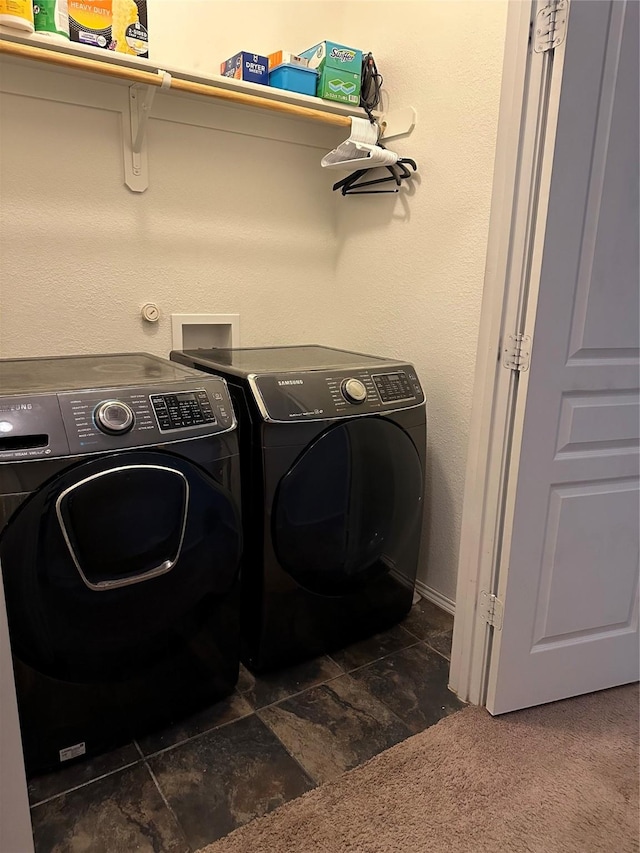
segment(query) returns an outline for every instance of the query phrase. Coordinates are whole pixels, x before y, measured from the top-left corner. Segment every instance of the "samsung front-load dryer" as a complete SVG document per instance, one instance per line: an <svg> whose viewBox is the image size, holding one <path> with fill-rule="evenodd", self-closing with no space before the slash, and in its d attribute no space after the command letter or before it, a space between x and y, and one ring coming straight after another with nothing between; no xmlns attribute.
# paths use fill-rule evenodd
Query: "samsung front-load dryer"
<svg viewBox="0 0 640 853"><path fill-rule="evenodd" d="M25 756L30 774L109 747L180 716L231 691L237 680L239 661L240 476L234 414L225 382L144 353L0 361L0 554Z"/></svg>
<svg viewBox="0 0 640 853"><path fill-rule="evenodd" d="M268 669L330 651L391 626L407 614L412 602L422 525L426 422L425 399L413 366L402 362L317 346L296 346L271 348L173 351L171 359L226 377L238 418L243 481L243 521L245 545L243 564L242 660L256 671Z"/></svg>

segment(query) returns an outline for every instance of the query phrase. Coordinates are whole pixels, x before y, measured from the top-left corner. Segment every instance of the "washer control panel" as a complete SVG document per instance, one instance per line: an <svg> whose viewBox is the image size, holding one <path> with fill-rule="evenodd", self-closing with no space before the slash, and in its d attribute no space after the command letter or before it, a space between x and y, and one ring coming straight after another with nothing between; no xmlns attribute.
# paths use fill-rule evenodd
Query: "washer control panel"
<svg viewBox="0 0 640 853"><path fill-rule="evenodd" d="M206 424L213 424L217 423L207 391L203 389L199 389L192 391L154 395L150 397L160 430L168 431Z"/></svg>
<svg viewBox="0 0 640 853"><path fill-rule="evenodd" d="M0 461L21 461L153 446L169 442L212 435L234 429L236 422L226 382L218 377L204 375L158 386L154 384L129 387L93 389L0 398Z"/></svg>
<svg viewBox="0 0 640 853"><path fill-rule="evenodd" d="M389 369L375 370L358 369L327 371L312 371L282 374L254 375L248 378L259 408L265 420L276 422L289 422L301 420L321 420L365 414L383 413L392 410L417 406L423 403L425 398L414 368L410 365L393 366Z"/></svg>
<svg viewBox="0 0 640 853"><path fill-rule="evenodd" d="M155 386L59 393L58 397L71 450L85 453L93 451L150 445L156 442L203 436L232 429L235 421L226 383L220 377L204 377L199 379L176 382L173 388Z"/></svg>

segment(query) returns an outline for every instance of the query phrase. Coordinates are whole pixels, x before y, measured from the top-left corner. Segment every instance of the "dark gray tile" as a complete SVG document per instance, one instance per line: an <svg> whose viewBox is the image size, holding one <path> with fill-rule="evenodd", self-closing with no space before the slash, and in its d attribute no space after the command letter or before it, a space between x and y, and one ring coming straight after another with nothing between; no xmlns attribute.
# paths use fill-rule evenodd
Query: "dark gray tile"
<svg viewBox="0 0 640 853"><path fill-rule="evenodd" d="M157 731L137 741L143 753L147 756L166 748L208 731L252 713L252 709L248 702L241 696L234 693L222 700L182 720L173 726Z"/></svg>
<svg viewBox="0 0 640 853"><path fill-rule="evenodd" d="M28 786L30 803L35 804L93 780L104 775L123 768L140 760L140 756L134 744L131 743L110 752L63 767L51 773L32 778Z"/></svg>
<svg viewBox="0 0 640 853"><path fill-rule="evenodd" d="M421 643L390 655L352 673L352 677L367 687L369 691L393 710L409 727L413 733L417 733L464 706L447 688L449 665L446 659Z"/></svg>
<svg viewBox="0 0 640 853"><path fill-rule="evenodd" d="M259 715L273 730L291 753L319 784L338 776L409 736L411 732L389 709L349 675L344 675L326 684L312 688L299 695L259 711Z"/></svg>
<svg viewBox="0 0 640 853"><path fill-rule="evenodd" d="M327 655L274 672L262 674L254 677L254 683L245 690L242 695L252 704L253 708L258 709L287 698L308 688L328 681L343 674L343 670L332 660Z"/></svg>
<svg viewBox="0 0 640 853"><path fill-rule="evenodd" d="M132 851L139 853L189 853L189 847L184 834L164 802L146 766L142 763L110 775L76 790L62 795L31 809L36 853L116 853Z"/></svg>
<svg viewBox="0 0 640 853"><path fill-rule="evenodd" d="M184 830L190 845L196 850L227 834L237 827L314 788L314 783L287 752L275 735L256 716L252 715L210 732L150 758L149 763L165 796Z"/></svg>
<svg viewBox="0 0 640 853"><path fill-rule="evenodd" d="M450 659L453 628L453 617L448 613L425 599L421 599L411 610L406 618L402 623L403 628L425 642L441 654Z"/></svg>
<svg viewBox="0 0 640 853"><path fill-rule="evenodd" d="M452 632L447 632L439 633L435 632L424 641L431 647L431 648L438 652L449 661L451 660L452 637Z"/></svg>
<svg viewBox="0 0 640 853"><path fill-rule="evenodd" d="M331 658L343 669L348 672L377 660L393 652L417 643L418 639L399 625L397 625L388 630L351 645L337 652L331 654Z"/></svg>

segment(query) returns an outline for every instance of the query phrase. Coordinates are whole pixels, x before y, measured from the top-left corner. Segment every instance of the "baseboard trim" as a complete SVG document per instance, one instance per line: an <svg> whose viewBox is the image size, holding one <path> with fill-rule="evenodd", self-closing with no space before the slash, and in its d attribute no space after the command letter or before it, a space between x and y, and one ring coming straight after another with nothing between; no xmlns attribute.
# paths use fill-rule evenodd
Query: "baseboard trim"
<svg viewBox="0 0 640 853"><path fill-rule="evenodd" d="M451 615L455 615L455 602L451 599L419 580L416 580L415 587L419 594L423 597Z"/></svg>

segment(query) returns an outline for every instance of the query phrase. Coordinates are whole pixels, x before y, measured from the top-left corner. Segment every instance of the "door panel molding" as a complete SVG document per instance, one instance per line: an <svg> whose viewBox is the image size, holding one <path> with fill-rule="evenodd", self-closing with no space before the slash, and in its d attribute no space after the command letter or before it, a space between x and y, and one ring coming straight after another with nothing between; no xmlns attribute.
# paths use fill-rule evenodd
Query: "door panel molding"
<svg viewBox="0 0 640 853"><path fill-rule="evenodd" d="M557 448L568 399L638 393L638 362L632 357L638 334L638 264L637 257L638 207L637 147L627 144L638 128L638 77L628 59L637 55L638 3L600 1L572 5L566 41L555 128L548 140L549 183L542 181L539 190L544 197L536 230L526 327L533 340L530 370L521 377L515 409L512 466L508 474L506 510L496 592L505 609L502 630L493 632L486 703L491 713L500 713L625 683L638 679L638 646L635 598L638 586L637 480L640 458L629 436L630 424L611 406L582 420L595 444L558 455Z"/></svg>
<svg viewBox="0 0 640 853"><path fill-rule="evenodd" d="M464 701L484 705L486 695L487 671L491 654L491 629L479 614L478 602L483 592L496 588L498 556L502 546L502 523L506 507L506 477L511 461L511 437L516 399L525 374L505 370L500 361L503 340L510 334L524 331L528 283L534 259L531 228L536 216L541 214L538 197L540 182L549 182L549 175L542 173L544 140L553 134L553 116L540 107L552 88L557 107L561 71L562 49L552 59L549 53L535 53L530 46L530 35L538 13L546 4L540 0L509 4L506 34L488 245L480 323L466 473L456 599L456 606L449 686Z"/></svg>
<svg viewBox="0 0 640 853"><path fill-rule="evenodd" d="M531 648L567 637L574 637L581 632L592 635L630 624L637 583L637 549L634 534L634 527L640 514L639 482L636 478L586 483L554 485L550 489L546 524L547 536L543 545L537 602L535 607L534 636ZM617 572L615 583L611 583L606 557L607 537L615 534L626 547L624 571ZM582 570L582 588L576 589L570 570L578 559ZM614 531L606 527L607 513L614 510L618 521ZM585 588L598 594L589 600L583 593ZM574 598L580 598L580 608L572 610ZM568 542L567 534L575 534Z"/></svg>
<svg viewBox="0 0 640 853"><path fill-rule="evenodd" d="M559 625L557 615L541 628L533 616L538 597L552 594L551 586L541 592L544 551L556 553L545 534L552 488L579 487L619 490L638 476L638 455L631 397L638 386L638 350L633 335L638 314L632 307L628 275L616 277L613 287L607 275L623 254L629 260L629 233L638 231L636 212L623 227L622 251L616 251L616 205L599 196L621 169L611 172L612 145L628 152L634 145L620 135L615 105L610 103L618 71L627 67L622 100L629 99L629 85L637 85L637 74L628 74L629 47L639 28L625 16L637 16L638 4L600 0L571 5L566 41L551 54L551 64L541 65L529 52L523 36L525 11L537 11L537 4L510 4L490 235L481 322L464 505L450 686L464 700L486 705L493 714L628 682L637 653L637 580L625 585L630 611L616 597L609 626L595 625L598 605L591 603L590 624ZM505 334L529 334L533 341L530 371L504 371L495 358ZM479 605L483 597L494 595L504 610L503 624L495 629L482 619ZM535 501L517 507L518 482L543 483ZM553 209L549 204L554 165L565 186ZM558 139L558 120L563 104L571 132ZM504 650L511 655L511 671L498 675L498 663ZM508 587L509 576L517 577L519 605L514 608ZM592 132L581 121L585 114L604 123ZM593 411L582 421L576 403L581 397ZM625 183L626 195L638 190L632 174ZM608 432L603 410L613 416ZM592 672L605 673L596 686ZM592 571L592 593L600 580ZM544 333L535 324L546 318ZM567 64L570 45L576 51ZM525 535L534 526L540 534ZM621 321L625 334L616 334ZM518 670L516 658L527 666Z"/></svg>

